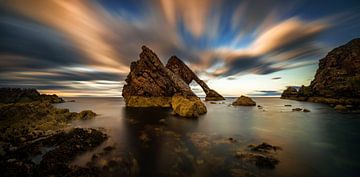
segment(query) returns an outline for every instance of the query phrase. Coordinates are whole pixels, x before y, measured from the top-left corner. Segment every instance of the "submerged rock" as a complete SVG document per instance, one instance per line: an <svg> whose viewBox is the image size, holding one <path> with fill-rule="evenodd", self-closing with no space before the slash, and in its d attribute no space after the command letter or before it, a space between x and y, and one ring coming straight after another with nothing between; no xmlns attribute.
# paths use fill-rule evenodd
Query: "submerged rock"
<svg viewBox="0 0 360 177"><path fill-rule="evenodd" d="M262 143L258 145L248 145L248 147L251 152L247 151L237 151L235 154L236 157L244 161L245 162L253 164L259 168L266 168L273 169L279 162L280 161L271 154L276 152L279 150L283 150L278 146L274 146L264 142Z"/></svg>
<svg viewBox="0 0 360 177"><path fill-rule="evenodd" d="M303 109L303 112L312 112L308 109Z"/></svg>
<svg viewBox="0 0 360 177"><path fill-rule="evenodd" d="M344 45L336 48L331 51L319 62L319 66L314 79L309 86L301 86L298 91L294 88L290 87L285 90L280 98L286 99L290 99L302 101L306 101L337 105L353 105L355 110L360 104L360 38L352 40Z"/></svg>
<svg viewBox="0 0 360 177"><path fill-rule="evenodd" d="M280 150L282 149L278 146L274 146L264 142L258 145L251 145L247 146L249 147L251 151L259 152L263 152L267 153L271 151L275 151Z"/></svg>
<svg viewBox="0 0 360 177"><path fill-rule="evenodd" d="M296 112L301 111L304 109L300 108L295 108L291 110L294 111L298 111Z"/></svg>
<svg viewBox="0 0 360 177"><path fill-rule="evenodd" d="M252 163L258 167L259 168L267 168L271 169L275 168L275 167L279 162L280 161L270 155L266 155L253 153L245 153L237 152L236 155L236 157L250 163Z"/></svg>
<svg viewBox="0 0 360 177"><path fill-rule="evenodd" d="M187 79L187 74L194 74L185 64L181 65L182 69L186 67L190 71L179 70L178 74L182 74L180 72L184 72L184 78L182 78L163 65L155 53L145 46L143 45L139 60L131 63L130 73L127 77L126 82L127 83L123 88L122 94L126 103L126 106L131 107L172 107L175 113L184 117L195 117L206 113L206 108L199 98L194 94L185 80ZM175 69L175 65L169 65L170 68ZM176 97L172 98L176 93Z"/></svg>
<svg viewBox="0 0 360 177"><path fill-rule="evenodd" d="M347 107L342 105L336 105L334 108L335 110L340 111L346 111L347 109Z"/></svg>
<svg viewBox="0 0 360 177"><path fill-rule="evenodd" d="M251 98L244 96L240 96L236 101L231 104L234 106L256 106L256 102L251 99Z"/></svg>

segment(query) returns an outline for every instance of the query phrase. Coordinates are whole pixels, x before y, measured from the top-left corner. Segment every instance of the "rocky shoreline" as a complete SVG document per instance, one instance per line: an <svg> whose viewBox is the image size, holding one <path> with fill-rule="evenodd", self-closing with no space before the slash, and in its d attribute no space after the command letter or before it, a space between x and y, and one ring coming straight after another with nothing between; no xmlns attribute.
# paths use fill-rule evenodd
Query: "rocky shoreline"
<svg viewBox="0 0 360 177"><path fill-rule="evenodd" d="M352 40L346 44L335 49L329 52L327 56L320 60L318 69L313 80L309 86L302 86L298 89L293 87L289 87L282 93L281 98L294 100L328 104L336 109L336 110L344 112L357 112L360 108L360 38Z"/></svg>
<svg viewBox="0 0 360 177"><path fill-rule="evenodd" d="M107 173L115 168L119 173L129 177L134 157L122 158L117 157L108 165L99 165L98 161L106 157L114 147L107 147L103 149L103 152L99 153L84 167L73 165L69 165L77 156L97 148L107 140L108 136L103 129L83 128L70 128L69 123L74 120L88 120L96 117L96 113L89 110L84 110L79 113L71 112L67 109L61 109L53 107L53 103L61 103L65 100L55 95L42 95L34 89L2 88L0 91L1 100L0 107L0 131L2 132L0 136L0 166L1 176L9 177L46 176L75 176L100 176L100 174Z"/></svg>

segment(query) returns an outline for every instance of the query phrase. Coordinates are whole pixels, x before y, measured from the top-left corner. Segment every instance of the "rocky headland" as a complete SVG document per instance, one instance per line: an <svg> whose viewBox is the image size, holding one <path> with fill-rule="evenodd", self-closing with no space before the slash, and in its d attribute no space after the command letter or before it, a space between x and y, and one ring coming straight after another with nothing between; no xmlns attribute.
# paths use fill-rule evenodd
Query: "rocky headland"
<svg viewBox="0 0 360 177"><path fill-rule="evenodd" d="M207 112L206 107L202 101L194 94L189 85L191 81L195 80L204 90L207 95L207 100L220 100L225 99L219 94L211 89L190 70L181 60L174 56L169 61L165 68L164 66L158 57L152 50L143 45L139 60L131 63L130 72L126 79L126 85L124 85L122 92L127 107L167 107L172 108L175 114L184 117L197 117Z"/></svg>
<svg viewBox="0 0 360 177"><path fill-rule="evenodd" d="M333 106L339 110L358 110L360 106L360 38L352 40L346 44L330 51L324 58L320 60L318 68L314 79L309 86L302 86L298 89L291 87L289 87L282 93L281 98L286 99L323 103Z"/></svg>
<svg viewBox="0 0 360 177"><path fill-rule="evenodd" d="M45 102L46 101L52 103L61 103L65 102L63 99L54 94L52 95L40 94L36 89L18 88L0 88L0 103L24 103L28 102L41 101Z"/></svg>

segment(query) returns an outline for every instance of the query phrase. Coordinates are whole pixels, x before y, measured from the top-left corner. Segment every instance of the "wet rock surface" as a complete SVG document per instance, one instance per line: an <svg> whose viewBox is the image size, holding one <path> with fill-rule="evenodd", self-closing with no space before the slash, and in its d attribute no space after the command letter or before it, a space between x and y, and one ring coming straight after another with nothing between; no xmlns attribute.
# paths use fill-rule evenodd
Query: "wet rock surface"
<svg viewBox="0 0 360 177"><path fill-rule="evenodd" d="M37 141L19 146L17 149L10 151L4 156L1 157L1 170L4 176L65 176L73 171L69 164L76 156L87 151L95 148L107 139L107 135L96 129L84 129L76 128L66 132L61 132L42 140ZM34 157L40 155L41 158L39 163L34 160ZM41 148L47 147L51 150L45 151L42 155Z"/></svg>
<svg viewBox="0 0 360 177"><path fill-rule="evenodd" d="M238 99L231 104L234 106L256 106L256 102L251 99L251 98L244 96L239 96L241 97L237 98Z"/></svg>
<svg viewBox="0 0 360 177"><path fill-rule="evenodd" d="M303 86L298 89L289 87L282 94L281 98L286 99L290 99L302 101L306 101L329 104L330 105L352 105L351 109L355 110L359 109L360 101L360 39L358 38L352 40L344 45L336 48L329 52L326 57L320 60L318 69L313 80L309 86Z"/></svg>
<svg viewBox="0 0 360 177"><path fill-rule="evenodd" d="M33 140L41 137L45 137L50 135L66 127L68 123L73 120L86 120L94 118L96 114L90 110L86 110L79 113L71 112L67 109L62 109L56 108L48 102L37 102L25 103L0 104L0 131L2 132L0 136L0 141L9 142L13 144L21 144L27 141Z"/></svg>

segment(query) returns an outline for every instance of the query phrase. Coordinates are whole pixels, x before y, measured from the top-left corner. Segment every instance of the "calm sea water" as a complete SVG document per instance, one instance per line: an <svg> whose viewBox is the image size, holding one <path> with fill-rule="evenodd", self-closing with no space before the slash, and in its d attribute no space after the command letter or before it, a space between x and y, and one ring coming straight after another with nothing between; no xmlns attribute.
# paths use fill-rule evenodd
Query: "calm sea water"
<svg viewBox="0 0 360 177"><path fill-rule="evenodd" d="M339 114L327 105L274 98L254 98L258 105L264 106L262 110L255 107L234 107L230 105L234 98L229 98L222 104L206 104L208 110L207 114L197 119L190 119L180 118L172 115L170 109L126 109L122 98L69 98L77 101L55 105L58 107L67 108L71 111L92 110L100 115L95 120L73 122L73 126L86 127L105 127L110 137L109 144L116 144L116 151L128 152L134 155L138 162L140 170L140 176L192 176L241 176L242 172L248 170L256 176L279 176L294 177L313 176L319 177L360 176L360 114ZM249 144L256 144L263 142L282 147L282 151L277 152L273 155L281 161L274 169L259 169L255 167L248 167L238 163L238 159L233 155L240 149L244 149ZM83 164L91 157L91 152L80 156L74 163ZM312 111L308 113L291 111L295 107L305 108ZM226 143L229 137L236 139L236 143ZM159 119L165 119L165 126L159 123ZM285 107L286 103L293 107Z"/></svg>

